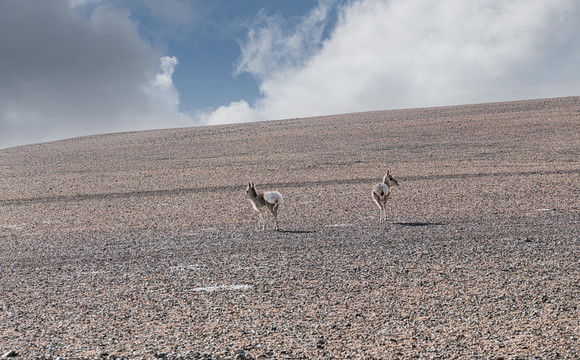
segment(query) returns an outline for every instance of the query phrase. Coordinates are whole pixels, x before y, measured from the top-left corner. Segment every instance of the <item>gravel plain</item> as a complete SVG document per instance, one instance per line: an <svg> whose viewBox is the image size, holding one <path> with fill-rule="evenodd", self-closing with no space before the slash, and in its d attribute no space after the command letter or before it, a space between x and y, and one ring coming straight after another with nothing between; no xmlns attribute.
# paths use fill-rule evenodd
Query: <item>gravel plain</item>
<svg viewBox="0 0 580 360"><path fill-rule="evenodd" d="M461 106L372 112L279 121L91 136L0 150L0 354L17 359L311 359L580 359L580 97ZM277 190L286 197L279 211L280 231L258 231L258 215L243 197L247 181L254 181L259 190ZM379 212L369 192L389 168L399 182L388 204L388 223L379 225Z"/></svg>

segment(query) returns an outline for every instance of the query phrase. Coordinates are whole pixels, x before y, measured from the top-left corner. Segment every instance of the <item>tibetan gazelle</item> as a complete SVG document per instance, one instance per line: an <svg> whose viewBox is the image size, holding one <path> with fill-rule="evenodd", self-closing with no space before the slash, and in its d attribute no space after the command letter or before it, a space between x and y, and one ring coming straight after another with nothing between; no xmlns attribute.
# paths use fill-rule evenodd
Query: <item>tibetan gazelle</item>
<svg viewBox="0 0 580 360"><path fill-rule="evenodd" d="M255 185L253 182L249 182L247 187L246 192L245 198L251 202L254 209L260 212L260 217L259 224L262 223L262 231L266 230L265 229L265 215L268 210L274 217L275 225L275 230L279 230L277 218L277 214L279 206L283 199L282 195L278 192L272 191L261 193L257 193Z"/></svg>
<svg viewBox="0 0 580 360"><path fill-rule="evenodd" d="M392 176L389 169L383 179L383 182L375 185L372 190L372 197L375 202L380 210L380 224L384 221L386 222L387 217L386 208L386 203L390 196L391 190L394 186L398 186L398 183Z"/></svg>

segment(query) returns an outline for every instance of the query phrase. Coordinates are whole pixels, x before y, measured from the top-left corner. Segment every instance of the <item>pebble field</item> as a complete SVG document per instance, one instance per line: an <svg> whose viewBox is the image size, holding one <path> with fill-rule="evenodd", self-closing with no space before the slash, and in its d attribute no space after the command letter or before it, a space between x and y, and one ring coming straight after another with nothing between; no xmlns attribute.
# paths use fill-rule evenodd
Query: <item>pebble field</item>
<svg viewBox="0 0 580 360"><path fill-rule="evenodd" d="M579 359L580 347L580 97L561 98L464 106L370 112L269 122L99 135L0 150L0 356L17 359L522 359ZM244 197L247 182L254 181L259 191L277 190L285 197L279 211L280 231L275 231L269 216L264 233L258 229L258 214ZM372 201L370 191L389 169L398 182L387 205L387 222L379 225L379 209Z"/></svg>

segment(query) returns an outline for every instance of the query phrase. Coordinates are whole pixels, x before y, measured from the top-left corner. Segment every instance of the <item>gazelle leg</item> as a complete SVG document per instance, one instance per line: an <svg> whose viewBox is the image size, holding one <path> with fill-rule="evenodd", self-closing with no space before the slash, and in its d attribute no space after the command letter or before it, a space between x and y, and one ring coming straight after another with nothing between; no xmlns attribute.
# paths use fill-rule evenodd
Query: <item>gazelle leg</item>
<svg viewBox="0 0 580 360"><path fill-rule="evenodd" d="M276 204L273 209L273 213L275 224L275 230L279 231L279 229L277 217L277 212L279 204Z"/></svg>

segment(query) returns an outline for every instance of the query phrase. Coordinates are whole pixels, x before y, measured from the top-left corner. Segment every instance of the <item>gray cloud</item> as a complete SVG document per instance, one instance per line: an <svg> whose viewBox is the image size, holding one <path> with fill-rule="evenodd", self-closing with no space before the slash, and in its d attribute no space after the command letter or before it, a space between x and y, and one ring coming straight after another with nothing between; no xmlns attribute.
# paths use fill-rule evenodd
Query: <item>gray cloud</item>
<svg viewBox="0 0 580 360"><path fill-rule="evenodd" d="M173 73L176 62L164 60L157 51L139 37L135 24L130 21L128 12L106 3L99 3L83 18L67 0L42 1L22 0L7 0L0 3L0 148L19 144L101 132L108 132L180 126L185 126L189 120L178 111L179 97L169 78L159 85L158 77Z"/></svg>

